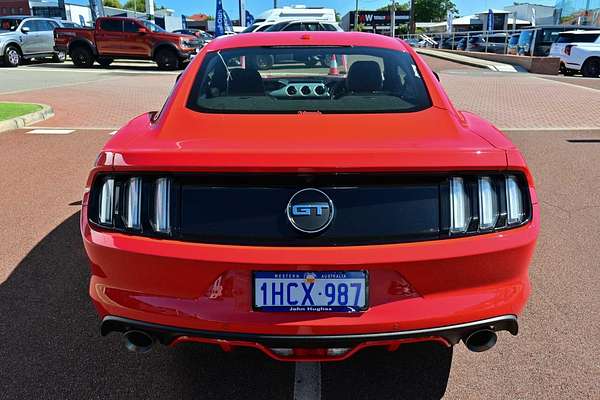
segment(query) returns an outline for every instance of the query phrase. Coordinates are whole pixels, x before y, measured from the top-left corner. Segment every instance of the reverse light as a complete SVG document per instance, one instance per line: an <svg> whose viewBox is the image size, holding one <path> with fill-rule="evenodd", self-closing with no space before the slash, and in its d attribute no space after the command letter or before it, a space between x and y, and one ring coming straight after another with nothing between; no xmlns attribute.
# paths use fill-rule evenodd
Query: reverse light
<svg viewBox="0 0 600 400"><path fill-rule="evenodd" d="M170 178L160 178L156 180L155 189L153 227L156 232L165 233L170 233Z"/></svg>
<svg viewBox="0 0 600 400"><path fill-rule="evenodd" d="M140 229L141 225L140 217L142 188L142 180L138 177L133 177L126 182L125 189L125 204L123 220L126 228L133 229Z"/></svg>
<svg viewBox="0 0 600 400"><path fill-rule="evenodd" d="M101 224L112 225L113 221L114 199L114 179L108 177L104 182L102 186L101 191L99 198L99 210L98 219Z"/></svg>
<svg viewBox="0 0 600 400"><path fill-rule="evenodd" d="M470 221L470 209L469 198L467 195L464 180L460 177L454 177L450 179L450 206L451 216L450 233L463 233L467 231Z"/></svg>
<svg viewBox="0 0 600 400"><path fill-rule="evenodd" d="M494 228L498 219L499 214L497 196L493 180L489 177L479 177L478 184L479 214L479 230L488 230Z"/></svg>
<svg viewBox="0 0 600 400"><path fill-rule="evenodd" d="M507 221L508 225L512 225L519 224L525 220L525 211L523 205L523 197L516 177L512 175L507 176L505 181L507 204Z"/></svg>

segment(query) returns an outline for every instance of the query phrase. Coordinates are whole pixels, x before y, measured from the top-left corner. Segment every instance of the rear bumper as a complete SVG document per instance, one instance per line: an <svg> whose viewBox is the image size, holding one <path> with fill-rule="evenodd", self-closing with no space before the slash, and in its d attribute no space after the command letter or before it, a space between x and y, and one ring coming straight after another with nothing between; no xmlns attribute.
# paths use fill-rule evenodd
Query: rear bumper
<svg viewBox="0 0 600 400"><path fill-rule="evenodd" d="M94 230L87 222L87 206L82 209L82 234L92 270L89 292L101 317L118 316L130 320L187 330L207 332L234 332L238 334L291 336L308 335L313 338L325 335L369 335L421 330L433 327L453 326L503 315L520 315L530 292L528 268L539 229L539 206L534 204L532 222L522 227L497 233L455 239L385 245L344 247L270 247L215 245L152 239ZM345 271L366 269L369 273L369 293L368 310L358 313L277 313L254 311L252 305L252 271Z"/></svg>
<svg viewBox="0 0 600 400"><path fill-rule="evenodd" d="M333 335L280 335L209 331L188 329L150 323L112 316L106 316L101 323L101 334L105 336L112 332L122 333L133 330L145 332L164 345L175 346L181 343L192 342L215 344L228 351L236 347L249 347L259 349L271 357L283 361L308 361L312 360L329 361L338 361L349 357L361 349L368 347L384 346L392 350L405 343L424 342L436 342L446 346L453 346L471 333L483 329L488 329L495 332L507 331L514 335L518 334L518 323L515 315L505 315L497 317L455 325L413 330L367 334ZM346 351L333 356L325 354L328 349L346 349ZM295 354L286 357L280 352L285 349L294 350ZM319 354L318 350L323 350L324 354Z"/></svg>

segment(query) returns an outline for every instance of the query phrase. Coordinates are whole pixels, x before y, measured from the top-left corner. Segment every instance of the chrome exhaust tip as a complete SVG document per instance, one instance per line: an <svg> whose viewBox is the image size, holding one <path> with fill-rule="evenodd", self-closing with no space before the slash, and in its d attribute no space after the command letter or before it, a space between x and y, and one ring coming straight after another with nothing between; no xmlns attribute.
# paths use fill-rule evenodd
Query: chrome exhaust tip
<svg viewBox="0 0 600 400"><path fill-rule="evenodd" d="M496 344L497 340L497 335L493 330L489 329L481 329L471 333L463 339L463 341L468 349L473 352L482 352L491 349Z"/></svg>
<svg viewBox="0 0 600 400"><path fill-rule="evenodd" d="M143 331L135 330L130 330L123 333L125 343L125 347L130 351L140 353L145 353L149 352L154 344L154 337L147 333Z"/></svg>

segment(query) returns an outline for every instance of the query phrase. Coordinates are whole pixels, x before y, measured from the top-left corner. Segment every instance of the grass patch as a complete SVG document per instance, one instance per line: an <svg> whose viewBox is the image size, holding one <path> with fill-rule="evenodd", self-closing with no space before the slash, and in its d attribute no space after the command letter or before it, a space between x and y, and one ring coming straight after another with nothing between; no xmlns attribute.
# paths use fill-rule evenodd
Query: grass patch
<svg viewBox="0 0 600 400"><path fill-rule="evenodd" d="M27 114L43 109L38 105L34 104L12 103L0 103L0 121L6 120Z"/></svg>

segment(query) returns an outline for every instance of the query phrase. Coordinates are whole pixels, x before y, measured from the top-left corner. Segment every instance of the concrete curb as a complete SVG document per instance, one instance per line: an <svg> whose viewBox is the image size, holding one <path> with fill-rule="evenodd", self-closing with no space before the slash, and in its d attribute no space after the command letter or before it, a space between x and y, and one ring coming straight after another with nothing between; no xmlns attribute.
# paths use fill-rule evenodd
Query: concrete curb
<svg viewBox="0 0 600 400"><path fill-rule="evenodd" d="M457 54L453 54L442 51L437 51L432 49L414 48L417 53L451 61L462 64L491 70L493 71L508 72L521 72L511 64L489 61Z"/></svg>
<svg viewBox="0 0 600 400"><path fill-rule="evenodd" d="M0 133L2 132L16 129L21 128L30 124L48 119L54 116L54 111L49 105L36 103L26 103L29 104L35 104L43 108L37 111L10 119L2 121L0 121ZM18 102L0 102L1 103L20 103Z"/></svg>

